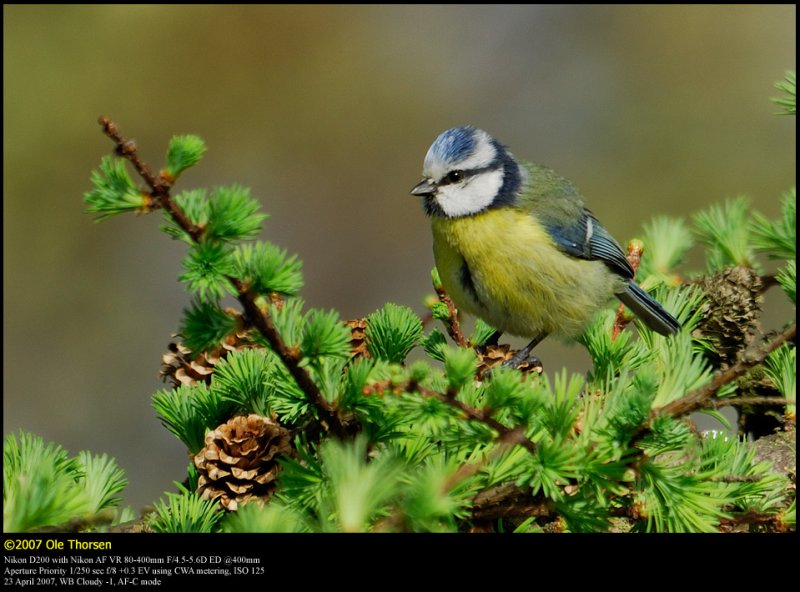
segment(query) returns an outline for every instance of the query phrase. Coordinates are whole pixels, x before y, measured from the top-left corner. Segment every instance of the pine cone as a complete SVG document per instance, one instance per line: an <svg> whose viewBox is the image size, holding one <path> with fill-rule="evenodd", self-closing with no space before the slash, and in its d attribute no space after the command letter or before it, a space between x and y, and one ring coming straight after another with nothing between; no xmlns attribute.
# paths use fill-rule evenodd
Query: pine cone
<svg viewBox="0 0 800 592"><path fill-rule="evenodd" d="M199 382L210 382L210 377L219 358L213 355L202 353L196 357L192 356L191 350L181 343L171 342L168 346L169 351L162 355L162 364L159 374L165 383L169 378L174 388L183 385L191 386Z"/></svg>
<svg viewBox="0 0 800 592"><path fill-rule="evenodd" d="M345 325L351 329L351 338L350 342L351 352L351 358L366 357L370 357L366 342L365 332L367 327L367 322L363 319L358 319L354 320L345 321Z"/></svg>
<svg viewBox="0 0 800 592"><path fill-rule="evenodd" d="M476 375L479 379L483 379L486 373L490 370L501 365L512 358L517 353L516 350L512 350L510 345L506 344L500 345L491 345L478 350L479 363ZM535 372L540 375L543 370L542 363L536 358L531 357L516 367L523 373Z"/></svg>
<svg viewBox="0 0 800 592"><path fill-rule="evenodd" d="M200 382L209 384L216 365L230 353L259 346L250 339L247 331L241 331L229 336L220 347L195 354L182 343L171 342L168 346L169 351L162 356L162 365L159 373L163 382L170 380L174 388L183 385L192 386Z"/></svg>
<svg viewBox="0 0 800 592"><path fill-rule="evenodd" d="M194 463L199 471L198 490L204 499L219 500L225 510L235 511L241 503L252 500L267 501L275 489L274 481L280 468L275 458L291 451L289 431L272 420L255 414L236 416L207 434L205 440L206 445L194 458Z"/></svg>
<svg viewBox="0 0 800 592"><path fill-rule="evenodd" d="M696 330L703 336L711 339L716 348L716 354L711 361L716 367L729 366L735 363L738 354L750 345L759 327L759 318L763 299L761 278L753 269L740 266L725 269L713 276L704 278L700 284L707 297L705 301L702 320Z"/></svg>

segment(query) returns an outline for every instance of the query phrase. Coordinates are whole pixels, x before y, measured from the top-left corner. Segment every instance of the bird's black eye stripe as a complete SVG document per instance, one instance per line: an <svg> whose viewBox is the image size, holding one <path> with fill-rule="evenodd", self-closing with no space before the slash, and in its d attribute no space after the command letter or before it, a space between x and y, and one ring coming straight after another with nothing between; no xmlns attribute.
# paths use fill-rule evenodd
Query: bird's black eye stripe
<svg viewBox="0 0 800 592"><path fill-rule="evenodd" d="M475 176L488 171L499 168L493 164L488 166L467 170L461 170L457 169L449 172L438 182L439 186L451 184L459 182L467 178Z"/></svg>

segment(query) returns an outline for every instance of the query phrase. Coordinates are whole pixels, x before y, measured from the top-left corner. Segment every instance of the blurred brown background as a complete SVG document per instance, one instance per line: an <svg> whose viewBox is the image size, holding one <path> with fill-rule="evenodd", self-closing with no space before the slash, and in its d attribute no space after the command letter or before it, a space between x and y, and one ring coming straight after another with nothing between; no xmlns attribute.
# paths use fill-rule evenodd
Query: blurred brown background
<svg viewBox="0 0 800 592"><path fill-rule="evenodd" d="M249 187L271 215L262 235L303 258L308 305L339 310L346 319L364 316L390 300L422 311L432 263L428 222L409 190L419 179L423 157L431 141L445 128L469 123L490 131L519 155L553 167L580 186L594 212L620 241L627 241L654 213L687 217L709 203L746 193L766 215L777 216L779 195L795 184L795 119L775 116L773 83L795 66L796 6L231 6L4 6L4 435L24 428L75 452L84 449L114 455L131 479L126 500L136 508L155 499L185 475L186 451L156 420L149 396L163 386L158 378L159 361L189 297L176 280L185 248L159 232L160 216L122 216L97 226L83 213L82 193L90 188L89 174L111 147L95 121L101 113L113 117L153 166L160 167L168 138L178 132L203 136L210 149L201 165L181 178L180 188L239 183ZM547 367L585 370L587 358L580 348L545 342L537 351ZM794 312L779 298L767 315L775 324Z"/></svg>

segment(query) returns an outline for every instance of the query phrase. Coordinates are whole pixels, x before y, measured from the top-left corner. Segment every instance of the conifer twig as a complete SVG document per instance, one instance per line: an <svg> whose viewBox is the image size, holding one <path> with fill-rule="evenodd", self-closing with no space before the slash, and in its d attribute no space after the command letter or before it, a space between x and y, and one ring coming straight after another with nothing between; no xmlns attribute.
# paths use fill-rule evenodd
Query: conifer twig
<svg viewBox="0 0 800 592"><path fill-rule="evenodd" d="M447 330L451 337L459 347L468 347L469 344L462 331L457 316L457 310L453 301L443 288L436 287L436 291L440 301L446 305L449 313L447 325Z"/></svg>
<svg viewBox="0 0 800 592"><path fill-rule="evenodd" d="M161 207L168 211L170 215L181 228L189 234L194 241L198 242L203 233L203 229L191 223L183 212L171 198L170 191L173 183L162 175L155 176L148 165L139 158L135 141L123 138L119 132L117 124L107 116L101 116L98 120L104 132L116 145L115 152L130 162L150 188L150 197Z"/></svg>
<svg viewBox="0 0 800 592"><path fill-rule="evenodd" d="M517 426L511 429L490 416L491 410L487 409L481 410L473 408L446 393L443 393L414 384L408 383L406 390L411 391L415 390L424 396L436 398L462 411L466 417L484 424L493 429L499 433L498 441L509 444L517 444L523 446L532 454L536 452L536 444L524 435L524 426Z"/></svg>
<svg viewBox="0 0 800 592"><path fill-rule="evenodd" d="M770 354L788 341L796 340L796 323L795 323L762 348L750 354L745 355L739 362L727 370L717 373L710 383L663 407L654 410L651 414L651 422L657 415L669 415L675 417L687 415L703 407L717 405L716 401L722 402L727 399L712 399L717 391L723 386L737 379L765 360Z"/></svg>
<svg viewBox="0 0 800 592"><path fill-rule="evenodd" d="M774 525L780 527L782 523L780 514L759 513L751 510L739 515L728 517L724 517L720 519L720 526L730 528L739 525Z"/></svg>
<svg viewBox="0 0 800 592"><path fill-rule="evenodd" d="M510 518L528 517L547 518L554 516L554 502L540 495L532 496L529 489L525 489L512 483L504 483L481 491L473 498L472 519L476 520L493 522L499 519Z"/></svg>
<svg viewBox="0 0 800 592"><path fill-rule="evenodd" d="M387 390L397 394L404 392L417 392L426 397L437 399L460 410L467 418L485 424L499 433L498 441L507 444L517 444L523 446L531 453L535 453L536 449L535 443L524 435L524 429L522 425L510 428L491 417L491 410L487 408L483 410L476 409L456 399L454 391L440 392L420 385L412 380L402 384L395 384L390 380L385 380L365 388L364 394L381 394Z"/></svg>
<svg viewBox="0 0 800 592"><path fill-rule="evenodd" d="M462 481L470 477L475 474L492 461L499 457L503 450L503 447L498 447L488 455L485 455L481 460L474 462L469 462L462 465L444 481L439 490L440 495L446 495ZM375 530L380 532L387 531L408 531L406 517L401 506L397 506L389 516L378 523ZM474 499L478 499L482 492L479 492Z"/></svg>
<svg viewBox="0 0 800 592"><path fill-rule="evenodd" d="M247 321L258 330L270 345L306 396L318 411L320 418L336 436L343 437L347 436L347 430L336 411L324 397L316 384L305 369L299 365L300 360L285 343L268 314L259 308L254 295L246 284L241 279L231 276L226 276L237 291L237 298L245 310ZM126 139L120 134L117 124L108 117L100 116L99 122L104 132L116 145L116 152L130 162L149 187L151 198L169 213L173 220L198 243L203 233L203 229L191 223L179 206L171 197L172 182L163 175L155 176L148 165L138 157L136 143Z"/></svg>
<svg viewBox="0 0 800 592"><path fill-rule="evenodd" d="M703 407L711 407L716 409L729 406L760 405L791 405L795 403L784 397L755 396L749 397L739 397L711 398L707 400Z"/></svg>
<svg viewBox="0 0 800 592"><path fill-rule="evenodd" d="M761 476L753 475L727 475L717 478L710 478L710 482L735 483L758 482L763 478Z"/></svg>

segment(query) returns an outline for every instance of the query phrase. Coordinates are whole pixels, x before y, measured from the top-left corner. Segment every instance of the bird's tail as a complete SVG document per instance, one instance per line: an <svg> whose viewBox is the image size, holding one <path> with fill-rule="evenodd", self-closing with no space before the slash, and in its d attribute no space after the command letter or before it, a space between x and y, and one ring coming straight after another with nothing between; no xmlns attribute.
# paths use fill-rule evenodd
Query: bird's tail
<svg viewBox="0 0 800 592"><path fill-rule="evenodd" d="M654 299L634 282L629 280L624 291L617 294L618 298L652 330L662 335L674 335L680 328L680 323Z"/></svg>

